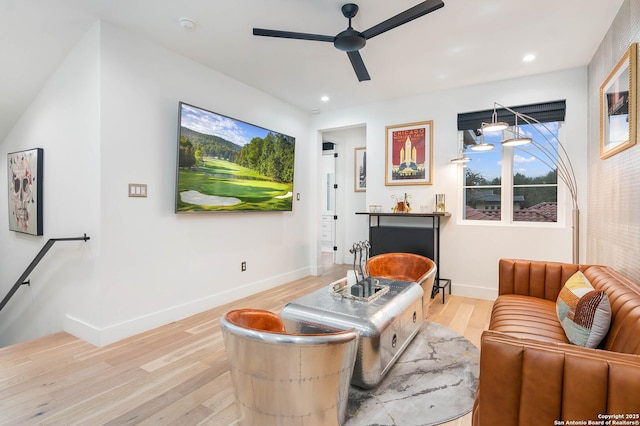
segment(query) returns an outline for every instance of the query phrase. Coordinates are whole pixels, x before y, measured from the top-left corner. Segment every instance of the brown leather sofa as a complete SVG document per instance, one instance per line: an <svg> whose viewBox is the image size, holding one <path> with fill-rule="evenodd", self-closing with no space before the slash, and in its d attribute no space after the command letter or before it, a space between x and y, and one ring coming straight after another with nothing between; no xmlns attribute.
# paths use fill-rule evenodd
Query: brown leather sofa
<svg viewBox="0 0 640 426"><path fill-rule="evenodd" d="M499 263L499 294L492 311L489 329L482 334L479 384L472 417L474 426L521 425L599 424L640 424L640 286L608 267L510 259L501 259ZM612 314L610 330L597 349L584 348L569 343L556 315L556 299L565 282L579 269L597 290L604 290L609 298Z"/></svg>

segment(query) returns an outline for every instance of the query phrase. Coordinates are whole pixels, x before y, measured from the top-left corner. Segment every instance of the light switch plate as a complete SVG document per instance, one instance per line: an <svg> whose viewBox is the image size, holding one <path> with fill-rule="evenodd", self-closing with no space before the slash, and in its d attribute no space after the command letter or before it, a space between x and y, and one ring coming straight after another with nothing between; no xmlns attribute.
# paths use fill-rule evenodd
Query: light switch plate
<svg viewBox="0 0 640 426"><path fill-rule="evenodd" d="M129 197L142 197L146 198L147 196L147 184L136 184L130 183L128 186L128 193Z"/></svg>

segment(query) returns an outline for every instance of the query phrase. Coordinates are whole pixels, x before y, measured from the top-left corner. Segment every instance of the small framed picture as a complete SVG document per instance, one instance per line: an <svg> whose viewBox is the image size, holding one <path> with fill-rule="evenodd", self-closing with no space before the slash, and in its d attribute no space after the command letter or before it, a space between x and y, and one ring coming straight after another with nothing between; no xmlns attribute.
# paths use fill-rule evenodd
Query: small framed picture
<svg viewBox="0 0 640 426"><path fill-rule="evenodd" d="M636 144L636 101L637 73L636 68L638 43L633 43L604 81L600 88L600 155L602 159L607 158Z"/></svg>
<svg viewBox="0 0 640 426"><path fill-rule="evenodd" d="M385 185L427 185L432 184L432 161L433 139L433 121L427 121L414 123L386 126Z"/></svg>
<svg viewBox="0 0 640 426"><path fill-rule="evenodd" d="M8 181L9 189L8 194L9 222L9 230L34 235L43 236L43 149L36 148L8 154Z"/></svg>
<svg viewBox="0 0 640 426"><path fill-rule="evenodd" d="M366 147L359 147L354 149L354 192L362 192L366 191Z"/></svg>

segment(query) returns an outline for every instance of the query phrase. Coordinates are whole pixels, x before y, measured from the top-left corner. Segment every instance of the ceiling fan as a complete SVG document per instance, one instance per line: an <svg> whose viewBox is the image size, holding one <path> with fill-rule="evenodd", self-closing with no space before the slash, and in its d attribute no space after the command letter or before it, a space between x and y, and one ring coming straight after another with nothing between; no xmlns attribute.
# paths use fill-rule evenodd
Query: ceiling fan
<svg viewBox="0 0 640 426"><path fill-rule="evenodd" d="M359 8L356 4L350 3L344 4L341 9L344 16L349 19L348 28L335 36L331 36L257 28L253 28L253 35L327 42L332 42L336 48L347 53L359 81L371 80L359 51L366 45L367 40L443 7L444 3L440 0L427 0L372 27L362 32L353 29L351 25L351 19L356 16Z"/></svg>

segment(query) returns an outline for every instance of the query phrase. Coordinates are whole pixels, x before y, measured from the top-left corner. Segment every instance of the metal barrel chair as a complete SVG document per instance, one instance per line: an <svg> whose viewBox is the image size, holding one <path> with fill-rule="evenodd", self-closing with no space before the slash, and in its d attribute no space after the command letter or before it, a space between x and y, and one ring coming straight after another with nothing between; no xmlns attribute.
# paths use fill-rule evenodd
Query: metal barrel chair
<svg viewBox="0 0 640 426"><path fill-rule="evenodd" d="M279 316L269 311L253 309L242 309L229 312L220 319L233 384L240 425L276 425L315 426L338 425L345 422L349 388L357 352L358 332L354 329L315 334L299 334L287 333Z"/></svg>
<svg viewBox="0 0 640 426"><path fill-rule="evenodd" d="M424 292L423 301L423 309L424 317L427 317L430 298L432 293L437 270L437 265L429 258L412 253L392 252L390 253L384 253L373 256L368 259L365 265L365 272L370 276L405 281L410 281L418 283L422 288Z"/></svg>

